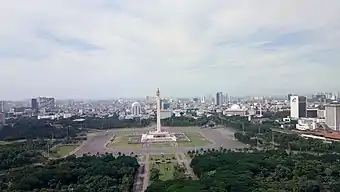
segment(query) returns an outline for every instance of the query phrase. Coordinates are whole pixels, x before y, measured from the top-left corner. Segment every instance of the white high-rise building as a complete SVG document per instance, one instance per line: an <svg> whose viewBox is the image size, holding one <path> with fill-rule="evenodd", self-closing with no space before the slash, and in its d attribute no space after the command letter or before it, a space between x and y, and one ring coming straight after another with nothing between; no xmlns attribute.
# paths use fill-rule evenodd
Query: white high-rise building
<svg viewBox="0 0 340 192"><path fill-rule="evenodd" d="M141 115L141 106L139 102L135 102L133 103L132 103L131 107L131 111L132 115L137 116Z"/></svg>
<svg viewBox="0 0 340 192"><path fill-rule="evenodd" d="M206 100L205 96L201 96L200 99L200 103L204 104Z"/></svg>
<svg viewBox="0 0 340 192"><path fill-rule="evenodd" d="M330 128L336 131L340 131L340 104L338 103L333 103L325 105L325 115L326 125Z"/></svg>
<svg viewBox="0 0 340 192"><path fill-rule="evenodd" d="M303 96L291 96L290 99L290 117L293 119L298 119L302 117L307 117L307 97Z"/></svg>

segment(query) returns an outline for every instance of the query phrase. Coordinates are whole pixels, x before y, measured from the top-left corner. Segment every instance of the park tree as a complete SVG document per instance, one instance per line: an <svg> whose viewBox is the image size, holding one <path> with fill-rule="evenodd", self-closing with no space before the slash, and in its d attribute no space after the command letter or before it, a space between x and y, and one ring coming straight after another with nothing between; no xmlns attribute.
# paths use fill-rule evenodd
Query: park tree
<svg viewBox="0 0 340 192"><path fill-rule="evenodd" d="M160 170L156 168L152 168L150 171L150 179L151 181L155 181L159 180L160 176Z"/></svg>

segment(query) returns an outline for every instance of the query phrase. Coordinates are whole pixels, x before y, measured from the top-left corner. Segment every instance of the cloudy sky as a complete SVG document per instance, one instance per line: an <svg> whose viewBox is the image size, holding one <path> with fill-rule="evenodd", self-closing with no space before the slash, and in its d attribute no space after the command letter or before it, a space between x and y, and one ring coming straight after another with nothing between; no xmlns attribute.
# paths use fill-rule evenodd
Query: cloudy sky
<svg viewBox="0 0 340 192"><path fill-rule="evenodd" d="M340 0L334 0L222 0L56 0L13 0L0 4L0 81L1 86L0 99L19 99L40 96L52 96L58 98L108 98L153 95L159 86L163 95L176 96L184 96L213 94L217 91L227 92L231 95L287 94L288 92L303 93L322 91L340 91Z"/></svg>

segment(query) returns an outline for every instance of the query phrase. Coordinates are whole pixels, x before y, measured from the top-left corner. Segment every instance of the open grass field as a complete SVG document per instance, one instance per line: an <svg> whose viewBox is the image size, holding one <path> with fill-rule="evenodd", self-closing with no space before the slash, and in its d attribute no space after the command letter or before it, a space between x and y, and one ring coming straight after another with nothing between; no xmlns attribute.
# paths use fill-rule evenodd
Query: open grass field
<svg viewBox="0 0 340 192"><path fill-rule="evenodd" d="M210 141L205 138L198 132L185 132L185 135L192 141L190 142L180 142L178 143L178 147L199 147L206 146L212 144Z"/></svg>
<svg viewBox="0 0 340 192"><path fill-rule="evenodd" d="M53 149L51 154L49 154L53 157L64 157L66 156L78 147L80 145L61 145L63 146L59 146Z"/></svg>
<svg viewBox="0 0 340 192"><path fill-rule="evenodd" d="M129 137L132 133L130 132L124 132L120 133L116 133L118 134L114 137L113 141L108 144L107 147L112 148L140 148L143 146L140 144L132 144L128 143Z"/></svg>
<svg viewBox="0 0 340 192"><path fill-rule="evenodd" d="M156 164L154 161L153 163L149 163L151 164L150 167L150 171L152 168L156 168L159 169L160 173L160 180L164 181L173 179L174 169L174 165L178 162L170 163L164 163Z"/></svg>
<svg viewBox="0 0 340 192"><path fill-rule="evenodd" d="M149 156L150 166L149 165L150 170L153 168L155 168L159 170L161 175L160 176L160 180L164 181L173 179L174 170L174 166L178 163L177 162L175 154L157 154L155 155L151 155Z"/></svg>
<svg viewBox="0 0 340 192"><path fill-rule="evenodd" d="M186 136L190 139L190 142L186 142L168 143L154 143L150 145L151 147L156 148L160 148L185 147L201 147L206 146L211 144L213 143L208 140L198 132L184 132Z"/></svg>
<svg viewBox="0 0 340 192"><path fill-rule="evenodd" d="M149 161L165 160L169 160L168 159L172 161L175 160L176 160L175 154L158 154L156 155L150 155L149 157Z"/></svg>
<svg viewBox="0 0 340 192"><path fill-rule="evenodd" d="M170 148L175 146L176 145L175 141L174 143L152 143L150 146L154 148Z"/></svg>

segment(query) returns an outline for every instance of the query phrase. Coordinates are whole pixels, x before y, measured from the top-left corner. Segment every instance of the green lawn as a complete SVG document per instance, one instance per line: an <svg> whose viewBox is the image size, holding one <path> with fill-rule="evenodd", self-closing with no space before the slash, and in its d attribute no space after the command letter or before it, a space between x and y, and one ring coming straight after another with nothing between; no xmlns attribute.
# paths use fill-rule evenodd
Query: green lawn
<svg viewBox="0 0 340 192"><path fill-rule="evenodd" d="M163 163L157 164L154 162L150 164L150 171L152 168L156 168L159 169L161 175L160 176L160 180L164 181L173 179L174 167L175 164L173 162L171 163Z"/></svg>
<svg viewBox="0 0 340 192"><path fill-rule="evenodd" d="M170 159L171 161L175 161L176 159L174 154L159 154L155 155L150 155L149 158L150 161L165 160Z"/></svg>
<svg viewBox="0 0 340 192"><path fill-rule="evenodd" d="M112 148L141 148L142 145L140 144L132 144L128 143L129 135L131 135L131 133L127 132L125 133L120 133L116 135L112 142L109 143L107 147Z"/></svg>
<svg viewBox="0 0 340 192"><path fill-rule="evenodd" d="M151 147L156 148L169 148L173 147L175 143L153 143L152 142Z"/></svg>
<svg viewBox="0 0 340 192"><path fill-rule="evenodd" d="M180 142L178 143L178 147L199 147L206 146L212 144L210 141L203 137L200 133L196 132L185 132L185 135L192 141L190 142Z"/></svg>
<svg viewBox="0 0 340 192"><path fill-rule="evenodd" d="M53 157L64 157L66 156L71 152L76 149L79 145L61 145L63 146L59 146L52 150L50 154Z"/></svg>

